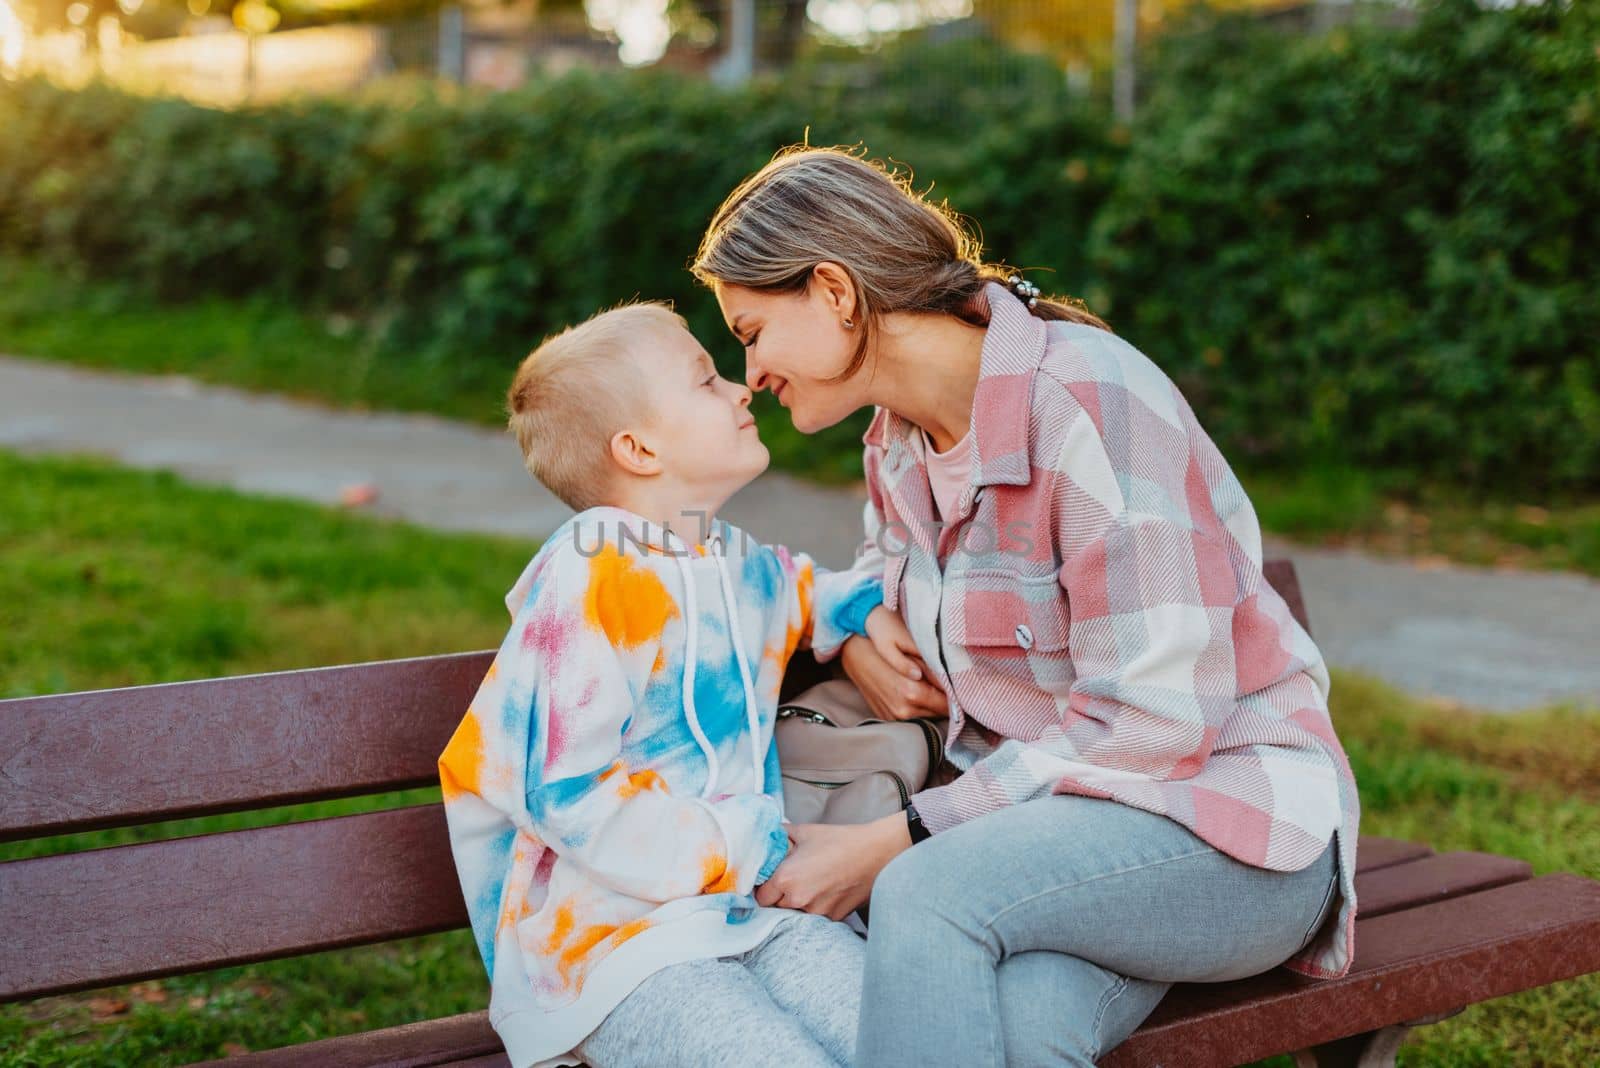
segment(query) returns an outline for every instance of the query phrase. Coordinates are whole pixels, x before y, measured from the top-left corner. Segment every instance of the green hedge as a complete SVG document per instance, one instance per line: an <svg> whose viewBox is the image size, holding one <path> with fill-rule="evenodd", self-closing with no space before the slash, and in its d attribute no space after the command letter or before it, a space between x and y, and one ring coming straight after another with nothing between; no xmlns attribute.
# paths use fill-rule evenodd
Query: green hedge
<svg viewBox="0 0 1600 1068"><path fill-rule="evenodd" d="M457 361L508 363L544 332L631 295L673 298L727 371L740 365L711 300L683 270L713 209L727 191L784 143L855 144L915 167L916 181L981 223L988 257L1052 271L1047 288L1086 295L1127 337L1172 371L1227 451L1252 463L1354 462L1521 489L1600 487L1600 301L1595 300L1600 178L1594 6L1481 13L1466 0L1443 0L1411 30L1355 29L1316 39L1288 38L1227 19L1172 38L1155 58L1149 99L1131 135L1070 94L1048 63L1000 55L982 42L899 49L873 68L816 64L786 80L729 92L661 73L578 74L489 97L400 86L358 100L307 102L227 113L96 90L70 94L33 81L0 87L0 246L100 276L130 279L169 299L202 293L263 293L298 306L357 314L386 344ZM814 443L820 453L853 448L855 421Z"/></svg>
<svg viewBox="0 0 1600 1068"><path fill-rule="evenodd" d="M1112 198L1095 222L1096 263L1110 319L1173 373L1214 432L1244 458L1287 459L1324 455L1519 491L1600 485L1600 5L1547 3L1516 11L1482 11L1467 0L1445 0L1404 33L1362 27L1315 40L1290 40L1228 20L1168 41L1159 60L1160 76Z"/></svg>
<svg viewBox="0 0 1600 1068"><path fill-rule="evenodd" d="M1115 159L1097 166L1098 181L1078 181L1038 168L1039 147L1077 142L1105 156L1104 123L1087 108L1073 104L1047 62L1011 67L1007 79L950 91L928 107L919 51L862 84L818 70L802 82L731 92L660 73L576 74L503 95L447 94L409 84L357 101L316 101L223 113L174 101L141 101L103 90L67 94L35 81L0 89L0 243L101 274L147 280L168 297L206 291L255 292L358 311L400 338L460 349L538 332L634 294L680 298L702 312L711 305L684 270L717 203L737 182L787 143L861 143L915 163L918 183L961 188L1000 253L1048 258L1052 249L1079 244L1107 191ZM1049 196L1063 211L1040 228L1023 200Z"/></svg>

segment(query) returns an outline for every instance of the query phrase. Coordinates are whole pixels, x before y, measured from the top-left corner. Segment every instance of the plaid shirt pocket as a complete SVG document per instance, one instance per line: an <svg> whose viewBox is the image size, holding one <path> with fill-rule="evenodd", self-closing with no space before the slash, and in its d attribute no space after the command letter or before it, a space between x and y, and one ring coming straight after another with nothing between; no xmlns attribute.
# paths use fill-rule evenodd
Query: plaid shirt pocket
<svg viewBox="0 0 1600 1068"><path fill-rule="evenodd" d="M960 610L950 617L949 640L965 647L982 647L982 655L1009 656L1065 654L1069 646L1070 618L1065 593L1053 575L1028 577L1000 569L975 569L961 574Z"/></svg>

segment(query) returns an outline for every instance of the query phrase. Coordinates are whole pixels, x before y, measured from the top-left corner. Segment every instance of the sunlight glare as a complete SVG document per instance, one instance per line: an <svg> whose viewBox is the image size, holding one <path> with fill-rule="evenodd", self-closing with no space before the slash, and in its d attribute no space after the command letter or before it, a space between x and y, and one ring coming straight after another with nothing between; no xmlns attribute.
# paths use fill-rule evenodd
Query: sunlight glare
<svg viewBox="0 0 1600 1068"><path fill-rule="evenodd" d="M0 0L0 75L9 79L20 74L26 50L28 30L7 0Z"/></svg>
<svg viewBox="0 0 1600 1068"><path fill-rule="evenodd" d="M619 56L623 63L632 66L654 62L664 54L670 38L670 27L667 15L668 0L585 0L585 10L591 24L597 29L615 34L620 43Z"/></svg>

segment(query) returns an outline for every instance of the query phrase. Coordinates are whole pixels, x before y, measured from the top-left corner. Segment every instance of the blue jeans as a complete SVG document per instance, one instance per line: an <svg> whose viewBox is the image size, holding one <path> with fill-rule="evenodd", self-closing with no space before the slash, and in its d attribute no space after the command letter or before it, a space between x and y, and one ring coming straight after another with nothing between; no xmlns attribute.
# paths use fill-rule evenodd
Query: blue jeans
<svg viewBox="0 0 1600 1068"><path fill-rule="evenodd" d="M1311 941L1335 905L1337 864L1332 845L1304 871L1279 872L1253 867L1221 853L1174 820L1108 800L1060 794L1013 806L946 830L904 852L883 870L873 888L857 1064L865 1068L954 1063L973 1068L1046 1065L1088 1066L1132 1033L1156 1006L1173 982L1222 981L1260 973L1286 960Z"/></svg>

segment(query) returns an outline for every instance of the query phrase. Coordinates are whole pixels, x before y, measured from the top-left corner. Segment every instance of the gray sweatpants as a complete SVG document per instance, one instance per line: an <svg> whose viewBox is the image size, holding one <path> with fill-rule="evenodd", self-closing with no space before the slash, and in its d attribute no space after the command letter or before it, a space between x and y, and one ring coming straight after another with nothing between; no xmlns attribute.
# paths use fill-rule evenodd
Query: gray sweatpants
<svg viewBox="0 0 1600 1068"><path fill-rule="evenodd" d="M665 968L643 981L576 1050L595 1068L727 1068L839 1068L853 1063L862 992L865 942L847 926L812 914L798 913L784 920L754 949L733 957L692 961Z"/></svg>

